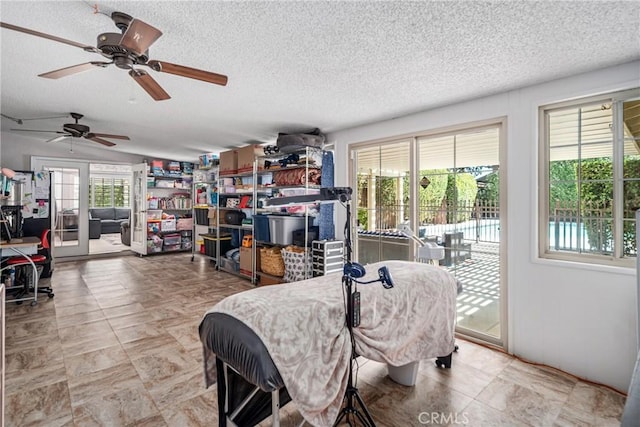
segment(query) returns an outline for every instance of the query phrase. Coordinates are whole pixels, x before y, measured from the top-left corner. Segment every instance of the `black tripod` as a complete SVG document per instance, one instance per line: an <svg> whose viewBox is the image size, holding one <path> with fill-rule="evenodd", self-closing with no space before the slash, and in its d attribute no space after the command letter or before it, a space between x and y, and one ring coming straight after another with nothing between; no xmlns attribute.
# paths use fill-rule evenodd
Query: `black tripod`
<svg viewBox="0 0 640 427"><path fill-rule="evenodd" d="M382 267L378 270L379 279L363 282L357 280L365 275L365 269L360 265L351 261L351 234L350 223L351 219L350 200L350 189L347 197L340 197L340 201L345 202L347 217L345 227L346 264L344 268L342 283L346 290L346 321L351 343L351 353L348 376L348 383L343 402L343 406L334 424L336 427L344 418L349 426L355 425L355 419L359 420L364 427L376 427L375 423L356 387L353 374L353 368L357 356L353 328L360 324L360 293L354 289L354 283L360 283L364 284L380 282L388 289L393 287L392 279L386 267Z"/></svg>
<svg viewBox="0 0 640 427"><path fill-rule="evenodd" d="M360 293L354 289L354 283L368 284L380 281L385 289L393 288L393 282L387 267L382 267L378 270L379 278L371 281L360 281L356 280L365 275L365 269L359 264L351 262L351 231L350 227L351 217L350 203L352 191L350 187L320 188L320 195L306 195L272 199L265 201L265 206L278 206L290 203L298 204L303 203L333 202L338 201L342 203L346 209L345 237L346 259L343 275L342 282L347 294L345 304L346 321L351 343L351 353L348 376L348 384L343 401L343 405L334 424L336 427L344 418L349 426L354 426L356 418L365 427L375 427L376 425L354 383L353 366L357 358L353 328L360 324Z"/></svg>
<svg viewBox="0 0 640 427"><path fill-rule="evenodd" d="M357 356L355 346L355 340L353 336L353 331L354 319L359 321L359 302L354 302L353 283L353 279L348 275L344 273L342 282L346 289L347 293L347 311L346 318L351 344L352 351L349 363L348 383L343 402L343 406L334 424L335 427L345 418L348 425L351 426L356 425L350 421L353 415L366 427L375 427L376 425L354 383L353 372L353 366L356 361ZM347 248L348 260L350 263L350 250L348 245ZM358 309L357 315L355 309ZM349 211L348 204L347 211Z"/></svg>

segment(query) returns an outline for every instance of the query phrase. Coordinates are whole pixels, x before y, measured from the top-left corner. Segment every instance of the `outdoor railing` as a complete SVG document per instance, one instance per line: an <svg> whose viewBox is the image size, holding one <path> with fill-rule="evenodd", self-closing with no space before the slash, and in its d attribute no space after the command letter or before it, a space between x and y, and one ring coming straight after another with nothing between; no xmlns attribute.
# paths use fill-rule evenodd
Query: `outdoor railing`
<svg viewBox="0 0 640 427"><path fill-rule="evenodd" d="M420 237L435 236L441 237L450 232L462 232L464 240L480 242L498 243L500 236L500 210L498 202L489 202L477 199L474 203L451 205L420 205L418 209L420 224L418 232ZM379 206L375 209L375 215L367 208L367 231L375 231L394 230L408 215L409 209L407 205L399 204ZM375 225L369 225L369 221L375 217Z"/></svg>

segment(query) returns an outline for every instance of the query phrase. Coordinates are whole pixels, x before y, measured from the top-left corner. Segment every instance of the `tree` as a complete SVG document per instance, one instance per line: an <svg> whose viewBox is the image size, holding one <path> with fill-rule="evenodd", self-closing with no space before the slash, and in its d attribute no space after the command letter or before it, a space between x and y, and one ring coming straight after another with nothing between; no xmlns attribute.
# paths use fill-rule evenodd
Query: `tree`
<svg viewBox="0 0 640 427"><path fill-rule="evenodd" d="M496 171L489 174L482 178L482 183L485 185L478 186L477 199L495 205L499 202L500 186L499 176L499 172Z"/></svg>
<svg viewBox="0 0 640 427"><path fill-rule="evenodd" d="M465 173L449 174L446 192L446 198L443 202L447 207L447 223L456 223L466 221L470 219L476 197L478 190L477 183L474 177L469 173Z"/></svg>

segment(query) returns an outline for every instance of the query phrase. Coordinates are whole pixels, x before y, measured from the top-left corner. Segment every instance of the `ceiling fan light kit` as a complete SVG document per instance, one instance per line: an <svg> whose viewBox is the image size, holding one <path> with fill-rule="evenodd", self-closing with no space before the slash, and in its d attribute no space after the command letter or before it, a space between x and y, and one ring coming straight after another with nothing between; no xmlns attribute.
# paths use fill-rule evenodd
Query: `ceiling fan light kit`
<svg viewBox="0 0 640 427"><path fill-rule="evenodd" d="M157 72L162 72L224 86L227 84L227 76L207 71L157 60L150 60L148 49L163 34L160 30L142 21L121 12L112 12L111 17L120 33L105 33L98 35L96 47L86 45L59 37L0 21L0 27L51 40L83 49L88 52L98 53L111 61L110 62L96 61L70 66L40 74L42 78L57 79L97 68L104 68L112 64L119 68L129 70L129 75L156 101L170 99L169 94L146 72L135 67L146 66Z"/></svg>

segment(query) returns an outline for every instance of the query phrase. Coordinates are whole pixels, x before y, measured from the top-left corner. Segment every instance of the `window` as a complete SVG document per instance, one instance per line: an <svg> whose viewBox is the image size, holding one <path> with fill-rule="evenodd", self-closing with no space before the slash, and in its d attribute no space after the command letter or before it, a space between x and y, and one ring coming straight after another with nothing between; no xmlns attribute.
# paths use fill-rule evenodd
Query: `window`
<svg viewBox="0 0 640 427"><path fill-rule="evenodd" d="M130 199L130 185L131 167L127 165L97 164L90 164L90 180L89 193L90 207L129 207Z"/></svg>
<svg viewBox="0 0 640 427"><path fill-rule="evenodd" d="M129 207L130 184L128 179L118 178L100 178L92 177L90 180L90 195L91 207Z"/></svg>
<svg viewBox="0 0 640 427"><path fill-rule="evenodd" d="M635 212L640 206L640 89L543 107L540 110L541 136L540 253L542 257L605 264L630 265L637 252L635 241Z"/></svg>

